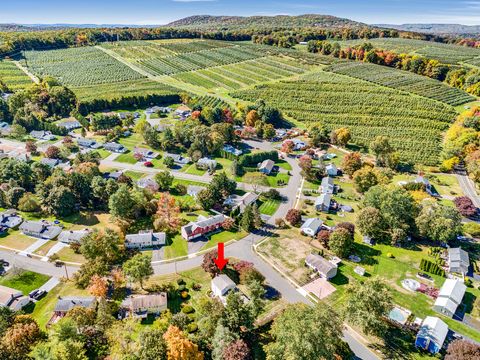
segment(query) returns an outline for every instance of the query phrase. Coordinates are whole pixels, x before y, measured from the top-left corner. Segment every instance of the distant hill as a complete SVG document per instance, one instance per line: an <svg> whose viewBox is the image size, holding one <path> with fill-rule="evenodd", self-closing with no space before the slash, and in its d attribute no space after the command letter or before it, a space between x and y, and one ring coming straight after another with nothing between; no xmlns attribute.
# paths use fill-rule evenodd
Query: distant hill
<svg viewBox="0 0 480 360"><path fill-rule="evenodd" d="M362 27L368 25L347 19L326 15L307 14L296 16L281 15L273 16L253 16L249 17L233 16L222 16L200 15L192 16L177 20L166 25L168 27L178 27L192 29L212 30L217 29L228 29L233 30L237 29L270 28L287 28L310 27L320 27L324 28L339 27Z"/></svg>
<svg viewBox="0 0 480 360"><path fill-rule="evenodd" d="M377 24L373 26L385 28L391 28L399 30L406 31L425 33L435 34L442 35L453 35L476 36L480 36L480 25L471 26L458 24L404 24L400 25L382 24Z"/></svg>

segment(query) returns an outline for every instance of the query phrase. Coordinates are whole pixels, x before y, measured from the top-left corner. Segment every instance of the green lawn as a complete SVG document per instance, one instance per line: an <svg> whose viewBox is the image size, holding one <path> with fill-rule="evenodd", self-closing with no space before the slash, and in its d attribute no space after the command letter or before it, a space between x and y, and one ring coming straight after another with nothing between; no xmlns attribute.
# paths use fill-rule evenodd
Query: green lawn
<svg viewBox="0 0 480 360"><path fill-rule="evenodd" d="M132 152L128 152L123 154L122 154L117 157L116 157L115 161L122 162L122 163L135 164L137 163L137 160L133 157L133 153Z"/></svg>
<svg viewBox="0 0 480 360"><path fill-rule="evenodd" d="M165 246L165 254L164 252L165 259L169 259L178 257L185 256L188 254L188 246L187 241L180 235L182 234L177 234L172 238L167 240L167 246Z"/></svg>
<svg viewBox="0 0 480 360"><path fill-rule="evenodd" d="M100 155L102 159L104 159L110 155L111 153L111 152L104 149L98 149L94 151L96 152Z"/></svg>
<svg viewBox="0 0 480 360"><path fill-rule="evenodd" d="M17 230L9 230L9 234L0 238L0 245L9 248L19 250L23 250L27 248L36 242L36 239L24 235Z"/></svg>
<svg viewBox="0 0 480 360"><path fill-rule="evenodd" d="M201 169L197 169L196 164L192 164L188 166L184 166L181 171L186 173L189 174L202 176L203 175L206 173L206 170Z"/></svg>
<svg viewBox="0 0 480 360"><path fill-rule="evenodd" d="M259 208L259 210L261 214L270 215L270 216L274 214L277 210L281 202L281 200L274 200L270 199L263 202L262 203Z"/></svg>
<svg viewBox="0 0 480 360"><path fill-rule="evenodd" d="M246 236L247 234L248 233L242 230L236 232L224 231L214 234L210 236L207 236L209 239L208 243L202 248L202 250L212 248L217 246L217 244L222 242L225 243L231 240L238 240Z"/></svg>
<svg viewBox="0 0 480 360"><path fill-rule="evenodd" d="M275 166L276 165L285 170L290 171L292 170L292 168L290 164L287 161L283 160L279 160L275 162Z"/></svg>
<svg viewBox="0 0 480 360"><path fill-rule="evenodd" d="M196 186L202 186L204 187L208 185L207 183L198 182L194 181L181 179L175 178L173 182L172 186L174 186L178 184L181 184L188 187L189 185Z"/></svg>
<svg viewBox="0 0 480 360"><path fill-rule="evenodd" d="M56 254L59 256L59 259L66 262L81 263L85 262L85 258L80 254L76 254L70 247L66 247L62 249Z"/></svg>
<svg viewBox="0 0 480 360"><path fill-rule="evenodd" d="M130 136L121 138L118 142L123 145L129 150L133 150L134 147L138 146L150 148L148 146L144 144L143 138L140 134L134 133Z"/></svg>
<svg viewBox="0 0 480 360"><path fill-rule="evenodd" d="M124 174L128 176L134 180L138 180L146 175L144 174L146 173L132 171L130 170L126 170Z"/></svg>
<svg viewBox="0 0 480 360"><path fill-rule="evenodd" d="M24 295L28 295L31 291L37 289L49 280L50 276L45 275L33 272L32 271L20 270L19 274L14 272L9 273L4 277L0 279L0 285L1 285L16 289L23 292Z"/></svg>

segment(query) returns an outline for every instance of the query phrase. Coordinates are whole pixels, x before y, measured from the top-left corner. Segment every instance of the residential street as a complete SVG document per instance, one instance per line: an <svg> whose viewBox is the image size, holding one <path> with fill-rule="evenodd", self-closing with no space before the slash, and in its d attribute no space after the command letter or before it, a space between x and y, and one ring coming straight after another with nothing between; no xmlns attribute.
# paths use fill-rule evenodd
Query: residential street
<svg viewBox="0 0 480 360"><path fill-rule="evenodd" d="M476 207L480 207L480 198L477 193L473 182L467 175L459 174L457 172L456 176L460 185L461 188L464 194L470 198Z"/></svg>

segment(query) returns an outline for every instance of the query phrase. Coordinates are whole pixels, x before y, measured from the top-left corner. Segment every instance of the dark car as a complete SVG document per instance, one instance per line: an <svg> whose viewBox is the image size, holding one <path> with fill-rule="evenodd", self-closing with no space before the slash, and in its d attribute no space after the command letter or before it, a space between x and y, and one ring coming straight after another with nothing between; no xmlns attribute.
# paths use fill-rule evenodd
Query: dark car
<svg viewBox="0 0 480 360"><path fill-rule="evenodd" d="M38 294L39 290L37 289L35 290L34 290L29 293L29 297L32 298L33 298Z"/></svg>
<svg viewBox="0 0 480 360"><path fill-rule="evenodd" d="M32 296L30 297L34 299L34 300L38 300L42 298L47 292L44 290L39 290Z"/></svg>
<svg viewBox="0 0 480 360"><path fill-rule="evenodd" d="M64 263L62 261L56 260L54 264L56 267L62 267Z"/></svg>
<svg viewBox="0 0 480 360"><path fill-rule="evenodd" d="M5 267L8 267L10 265L9 262L2 259L1 258L0 263L1 265Z"/></svg>

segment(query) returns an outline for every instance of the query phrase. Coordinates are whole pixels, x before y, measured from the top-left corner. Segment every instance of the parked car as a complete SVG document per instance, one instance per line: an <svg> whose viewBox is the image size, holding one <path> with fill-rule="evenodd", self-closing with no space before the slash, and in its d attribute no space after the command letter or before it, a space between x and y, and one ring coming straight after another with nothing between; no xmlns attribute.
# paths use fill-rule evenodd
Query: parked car
<svg viewBox="0 0 480 360"><path fill-rule="evenodd" d="M34 300L38 300L40 299L47 293L46 290L37 290L36 294L30 297L33 298Z"/></svg>
<svg viewBox="0 0 480 360"><path fill-rule="evenodd" d="M56 260L54 264L56 267L62 267L64 263L62 261L58 260Z"/></svg>
<svg viewBox="0 0 480 360"><path fill-rule="evenodd" d="M147 167L153 167L154 166L152 162L148 161L146 161L145 163L144 161L144 166Z"/></svg>
<svg viewBox="0 0 480 360"><path fill-rule="evenodd" d="M34 290L29 293L29 297L32 298L34 298L35 294L36 296L39 291L37 288L36 290Z"/></svg>
<svg viewBox="0 0 480 360"><path fill-rule="evenodd" d="M10 265L9 262L2 259L0 259L0 264L5 267L8 267Z"/></svg>

